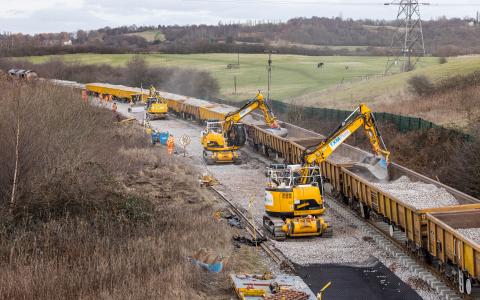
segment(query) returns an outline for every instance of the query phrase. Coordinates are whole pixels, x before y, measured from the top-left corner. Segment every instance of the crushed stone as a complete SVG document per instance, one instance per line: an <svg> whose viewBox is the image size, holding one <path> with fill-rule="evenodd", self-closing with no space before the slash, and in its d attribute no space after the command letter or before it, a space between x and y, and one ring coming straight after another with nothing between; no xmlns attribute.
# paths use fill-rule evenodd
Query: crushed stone
<svg viewBox="0 0 480 300"><path fill-rule="evenodd" d="M467 238L480 245L480 228L464 228L460 229L457 229L457 230L460 234L465 236Z"/></svg>
<svg viewBox="0 0 480 300"><path fill-rule="evenodd" d="M459 204L457 199L443 188L440 188L434 185L421 182L412 182L407 176L403 176L395 180L385 183L373 183L377 188L388 193L402 201L412 206L417 209L422 209L439 207L456 205Z"/></svg>

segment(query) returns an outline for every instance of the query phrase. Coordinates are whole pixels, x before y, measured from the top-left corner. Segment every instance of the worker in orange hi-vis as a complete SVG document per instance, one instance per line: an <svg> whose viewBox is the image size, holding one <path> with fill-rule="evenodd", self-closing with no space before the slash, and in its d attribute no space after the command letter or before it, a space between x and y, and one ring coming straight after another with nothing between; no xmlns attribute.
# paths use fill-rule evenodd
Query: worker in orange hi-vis
<svg viewBox="0 0 480 300"><path fill-rule="evenodd" d="M108 101L111 102L112 102L112 95L108 95Z"/></svg>
<svg viewBox="0 0 480 300"><path fill-rule="evenodd" d="M174 150L174 143L175 143L173 135L169 135L168 139L167 140L167 148L168 152L170 155L173 154Z"/></svg>

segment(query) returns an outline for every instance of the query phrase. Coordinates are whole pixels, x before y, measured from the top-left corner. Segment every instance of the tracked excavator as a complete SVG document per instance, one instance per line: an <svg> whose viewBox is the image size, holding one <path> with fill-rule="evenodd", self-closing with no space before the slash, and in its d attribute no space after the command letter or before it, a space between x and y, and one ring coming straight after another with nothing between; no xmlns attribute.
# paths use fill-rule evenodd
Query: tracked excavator
<svg viewBox="0 0 480 300"><path fill-rule="evenodd" d="M265 214L263 218L264 228L277 240L283 240L289 238L307 236L316 236L329 237L332 233L331 228L324 219L320 217L325 211L323 196L323 180L320 165L325 160L358 129L363 128L373 148L374 155L361 163L379 179L388 179L388 164L390 152L386 148L375 121L374 115L366 105L361 104L333 133L318 144L306 149L302 158L304 162L300 165L277 165L269 167L266 174L269 178L268 186L265 191Z"/></svg>
<svg viewBox="0 0 480 300"><path fill-rule="evenodd" d="M203 148L203 156L207 164L224 163L230 163L241 164L241 159L238 150L246 143L246 135L244 125L240 121L246 116L258 109L262 111L265 122L273 133L280 135L286 134L286 129L281 128L275 116L268 106L262 94L259 92L254 99L249 101L242 107L235 111L228 113L222 121L207 121L206 130L202 131L201 140Z"/></svg>
<svg viewBox="0 0 480 300"><path fill-rule="evenodd" d="M146 107L145 105L146 115L147 119L151 120L163 118L166 118L168 111L168 105L166 100L160 96L159 92L152 86L151 85L149 92L149 96L146 101Z"/></svg>

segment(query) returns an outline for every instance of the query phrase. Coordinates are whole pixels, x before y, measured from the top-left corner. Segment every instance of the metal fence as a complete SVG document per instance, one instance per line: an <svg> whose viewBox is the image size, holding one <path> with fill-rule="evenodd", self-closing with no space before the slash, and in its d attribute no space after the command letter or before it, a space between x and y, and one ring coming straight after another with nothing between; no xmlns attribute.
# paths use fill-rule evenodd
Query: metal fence
<svg viewBox="0 0 480 300"><path fill-rule="evenodd" d="M403 132L423 130L426 130L434 128L441 128L441 126L435 124L435 123L416 117L405 116L383 112L375 112L374 115L377 121L382 122L388 122L396 125L399 131ZM302 115L304 119L322 119L332 121L338 121L340 122L346 119L351 113L351 111L334 109L313 107L298 107L303 110ZM278 114L284 114L289 112L291 104L290 104L276 100L270 100L269 104L273 111ZM238 107L238 106L244 102L237 102L220 99L214 99L213 101Z"/></svg>

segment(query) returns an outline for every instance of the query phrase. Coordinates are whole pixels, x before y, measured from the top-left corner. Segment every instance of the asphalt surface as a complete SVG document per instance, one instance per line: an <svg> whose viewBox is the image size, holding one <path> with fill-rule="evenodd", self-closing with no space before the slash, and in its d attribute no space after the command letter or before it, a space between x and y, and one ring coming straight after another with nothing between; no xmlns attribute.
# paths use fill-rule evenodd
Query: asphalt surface
<svg viewBox="0 0 480 300"><path fill-rule="evenodd" d="M331 286L326 289L324 295L324 299L346 299L351 300L355 299L382 300L397 300L406 299L413 300L422 299L415 291L401 280L392 272L375 258L371 257L367 265L362 266L334 264L320 264L305 266L296 266L299 275L312 290L316 295L328 282L332 282Z"/></svg>

